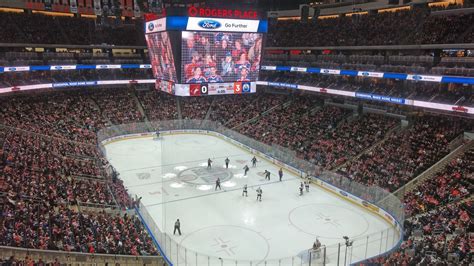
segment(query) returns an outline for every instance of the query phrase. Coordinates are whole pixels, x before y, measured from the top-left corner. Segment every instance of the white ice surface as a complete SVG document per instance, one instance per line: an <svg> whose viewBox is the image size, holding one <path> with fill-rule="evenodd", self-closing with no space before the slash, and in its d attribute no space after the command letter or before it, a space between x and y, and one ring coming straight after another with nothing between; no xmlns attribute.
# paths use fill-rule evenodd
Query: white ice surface
<svg viewBox="0 0 474 266"><path fill-rule="evenodd" d="M305 253L311 247L316 237L328 248L328 264L334 265L337 251L337 244L343 241L342 237L347 236L355 240L353 249L347 257L347 261L357 261L366 256L375 255L392 247L396 241L396 232L382 219L351 203L347 202L315 185L311 185L309 193L299 196L300 178L284 171L283 182L278 181L278 167L261 158L254 169L251 165L252 154L216 137L196 134L166 135L158 140L148 138L125 140L106 145L107 158L118 171L130 194L143 197L142 202L160 229L170 234L172 239L186 249L186 254L180 251L181 263L185 255L186 260L194 261L195 257L193 251L199 253L199 260L206 256L235 260L270 261L284 258L282 265L301 265L290 257ZM181 222L182 236L173 235L174 222L178 217ZM222 190L215 191L215 176L222 177ZM256 188L261 187L263 191L262 203L256 201ZM271 171L271 181L266 181L263 176L264 169ZM242 186L248 184L248 197L242 197ZM242 168L247 164L250 168L248 175L244 177ZM212 170L207 170L207 158L213 159ZM230 168L226 170L224 161L227 156L230 160ZM345 247L341 247L342 260ZM177 255L166 254L172 258ZM167 242L161 245L168 246Z"/></svg>

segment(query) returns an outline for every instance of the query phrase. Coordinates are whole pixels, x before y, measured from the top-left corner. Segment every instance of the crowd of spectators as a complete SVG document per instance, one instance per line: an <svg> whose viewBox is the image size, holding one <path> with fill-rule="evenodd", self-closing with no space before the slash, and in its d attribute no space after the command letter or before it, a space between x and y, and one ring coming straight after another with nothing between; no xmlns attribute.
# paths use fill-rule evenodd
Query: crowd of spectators
<svg viewBox="0 0 474 266"><path fill-rule="evenodd" d="M281 47L310 46L349 46L427 44L452 43L470 43L472 34L466 30L473 31L470 22L473 18L471 14L459 14L447 16L432 16L429 9L414 9L409 11L379 13L374 15L358 15L318 20L314 22L302 23L300 21L280 20L269 27L267 46Z"/></svg>
<svg viewBox="0 0 474 266"><path fill-rule="evenodd" d="M98 19L50 16L39 14L12 13L2 12L0 19L0 23L2 26L0 30L0 37L4 43L15 43L64 44L81 44L85 45L96 44L133 45L138 45L145 46L143 21L135 19L133 24L111 27L102 27Z"/></svg>
<svg viewBox="0 0 474 266"><path fill-rule="evenodd" d="M96 253L143 255L158 254L140 221L134 217L112 215L100 210L130 208L136 203L131 199L122 181L115 176L111 176L107 170L108 164L97 149L95 133L109 124L108 120L115 123L142 121L143 118L137 108L137 102L133 96L134 91L123 89L85 90L77 90L57 92L45 92L11 96L1 103L0 122L2 126L0 130L0 170L2 174L0 179L2 220L0 232L3 236L0 245L42 249L47 249ZM90 213L78 212L77 205L96 208Z"/></svg>
<svg viewBox="0 0 474 266"><path fill-rule="evenodd" d="M398 120L381 114L364 113L324 103L324 98L314 94L301 94L282 91L278 93L267 91L251 95L212 97L175 98L155 90L137 90L130 88L112 88L108 89L81 89L12 95L0 102L0 127L1 188L4 193L2 208L4 214L0 234L5 235L0 245L85 252L142 255L157 254L143 227L134 217L112 215L102 211L89 213L81 212L72 206L83 204L124 208L132 207L135 203L129 196L121 180L110 177L105 168L109 165L96 148L96 133L107 125L145 121L145 117L151 120L190 119L208 119L220 122L248 136L271 145L277 145L295 153L297 157L310 161L326 169L332 169L347 163L340 171L355 181L394 190L432 165L449 152L448 143L463 131L472 127L472 123L460 118L433 116L414 117L407 129L387 134L399 124ZM414 214L437 209L438 205L432 203L433 197L442 205L451 203L453 191L457 189L461 196L468 194L472 172L469 167L472 160L472 150L451 163L435 182L423 184L407 198L408 209ZM382 144L367 152L370 147L383 140ZM360 158L352 160L354 156L362 154Z"/></svg>
<svg viewBox="0 0 474 266"><path fill-rule="evenodd" d="M220 97L216 97L213 102L209 120L216 121L224 125L230 121L236 116L240 115L245 108L246 108L248 104L255 100L255 98L260 97L261 93L259 93L252 95L248 94L238 95L225 95Z"/></svg>
<svg viewBox="0 0 474 266"><path fill-rule="evenodd" d="M117 125L121 124L125 124L135 122L140 122L144 121L144 116L140 111L138 105L138 99L135 95L134 89L113 88L111 89L102 89L94 91L94 100L104 116L112 122L110 123Z"/></svg>
<svg viewBox="0 0 474 266"><path fill-rule="evenodd" d="M5 246L21 247L39 249L59 250L90 253L99 253L133 255L156 255L157 251L150 238L144 230L143 226L137 217L126 215L115 215L104 212L79 212L73 209L61 205L54 208L46 202L16 197L8 197L6 201L2 202L2 220L0 245Z"/></svg>
<svg viewBox="0 0 474 266"><path fill-rule="evenodd" d="M141 90L137 92L137 96L141 103L147 117L150 121L167 120L173 120L178 119L177 100L176 98L168 94L164 93L158 93L152 90Z"/></svg>
<svg viewBox="0 0 474 266"><path fill-rule="evenodd" d="M203 120L205 119L211 105L213 97L190 97L188 98L184 97L179 99L181 109L182 119L193 120L191 119Z"/></svg>
<svg viewBox="0 0 474 266"><path fill-rule="evenodd" d="M460 156L454 159L431 178L420 184L412 191L406 194L404 198L406 211L407 215L415 215L429 211L448 204L454 201L462 199L470 195L473 189L474 173L474 149L471 148Z"/></svg>
<svg viewBox="0 0 474 266"><path fill-rule="evenodd" d="M471 218L474 214L473 203L472 199L464 202L453 204L407 219L404 224L404 240L399 250L392 253L390 255L370 260L365 265L443 265L467 265L471 263L472 255L472 240L469 235L472 234L472 228L473 224Z"/></svg>
<svg viewBox="0 0 474 266"><path fill-rule="evenodd" d="M249 101L242 99L244 105L237 109L237 110L241 109L239 113L233 113L231 118L225 123L226 127L231 128L237 127L243 123L248 121L259 116L267 111L272 108L283 105L288 99L285 95L262 93L264 94L257 94L257 96L252 99L248 99ZM229 112L233 110L228 109Z"/></svg>
<svg viewBox="0 0 474 266"><path fill-rule="evenodd" d="M382 143L378 145L355 160L351 161L338 171L352 180L369 185L375 185L391 191L395 190L423 172L425 170L449 153L449 144L453 139L466 130L471 130L473 125L472 121L453 118L442 118L434 116L425 116L415 118L412 125L408 128L391 135Z"/></svg>
<svg viewBox="0 0 474 266"><path fill-rule="evenodd" d="M352 111L334 106L323 106L319 99L310 95L305 95L300 97L295 97L289 105L281 106L252 123L246 124L239 128L240 132L271 145L275 144L296 151L298 156L326 169L331 169L343 163L382 139L388 131L396 125L396 119L380 115L364 114L359 117L350 117Z"/></svg>
<svg viewBox="0 0 474 266"><path fill-rule="evenodd" d="M443 43L472 43L473 30L469 23L473 19L471 14L460 13L447 15L432 15L433 10L429 8L413 8L408 11L386 12L374 14L346 16L335 18L322 19L304 24L299 21L281 20L269 26L268 46L326 46L420 44ZM48 16L40 14L33 14L1 13L0 22L3 26L0 30L0 38L6 43L33 43L86 44L104 44L145 46L143 20L136 20L116 23L112 26L104 26L100 19Z"/></svg>

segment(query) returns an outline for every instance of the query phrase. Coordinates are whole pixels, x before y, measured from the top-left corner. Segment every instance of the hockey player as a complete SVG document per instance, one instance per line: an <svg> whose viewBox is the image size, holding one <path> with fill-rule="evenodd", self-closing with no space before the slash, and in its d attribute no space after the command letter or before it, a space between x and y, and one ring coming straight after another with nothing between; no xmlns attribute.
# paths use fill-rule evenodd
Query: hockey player
<svg viewBox="0 0 474 266"><path fill-rule="evenodd" d="M257 201L260 201L261 203L262 199L262 194L263 192L261 188L260 187L256 190L257 192Z"/></svg>
<svg viewBox="0 0 474 266"><path fill-rule="evenodd" d="M301 197L303 194L303 192L304 186L302 181L299 188L300 194Z"/></svg>
<svg viewBox="0 0 474 266"><path fill-rule="evenodd" d="M305 184L306 192L309 192L309 188L310 182L308 179L306 182L305 180Z"/></svg>
<svg viewBox="0 0 474 266"><path fill-rule="evenodd" d="M226 170L227 168L228 170L229 163L230 161L228 157L225 159Z"/></svg>
<svg viewBox="0 0 474 266"><path fill-rule="evenodd" d="M212 161L209 157L208 159L208 163L207 167L208 169L212 167L211 163L212 165Z"/></svg>
<svg viewBox="0 0 474 266"><path fill-rule="evenodd" d="M265 180L270 180L270 172L266 170L265 171Z"/></svg>
<svg viewBox="0 0 474 266"><path fill-rule="evenodd" d="M242 196L244 196L244 193L247 198L248 196L248 191L247 193L248 187L247 189L247 184L245 184L243 188Z"/></svg>
<svg viewBox="0 0 474 266"><path fill-rule="evenodd" d="M283 171L281 167L278 173L279 175L279 180L281 183L283 175Z"/></svg>
<svg viewBox="0 0 474 266"><path fill-rule="evenodd" d="M252 165L254 167L256 167L257 160L255 156L251 159Z"/></svg>
<svg viewBox="0 0 474 266"><path fill-rule="evenodd" d="M218 187L220 191L221 189L222 191L221 187L220 182L221 184L220 179L221 178L217 178L216 183L215 189L216 191Z"/></svg>
<svg viewBox="0 0 474 266"><path fill-rule="evenodd" d="M181 235L180 226L180 222L178 218L177 221L176 221L174 226L174 230L173 234L175 235L176 231L178 231L179 235Z"/></svg>
<svg viewBox="0 0 474 266"><path fill-rule="evenodd" d="M157 130L155 134L155 139L159 139L160 137L160 132Z"/></svg>
<svg viewBox="0 0 474 266"><path fill-rule="evenodd" d="M249 168L246 164L243 169L244 169L244 176L247 176L248 170L249 172Z"/></svg>

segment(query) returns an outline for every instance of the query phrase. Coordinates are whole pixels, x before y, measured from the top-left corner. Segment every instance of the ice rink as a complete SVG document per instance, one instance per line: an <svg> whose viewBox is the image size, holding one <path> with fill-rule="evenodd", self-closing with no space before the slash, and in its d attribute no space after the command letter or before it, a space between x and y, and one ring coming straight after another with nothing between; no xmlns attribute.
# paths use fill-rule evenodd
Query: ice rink
<svg viewBox="0 0 474 266"><path fill-rule="evenodd" d="M328 246L328 265L336 265L337 243L343 242L343 236L347 236L355 241L346 262L355 262L366 256L372 256L389 249L398 242L398 234L386 221L356 205L346 201L312 183L309 191L299 196L299 187L302 179L285 170L282 182L278 180L278 167L263 159L258 157L257 167L253 167L251 162L252 154L220 138L208 135L192 134L165 135L157 141L149 137L117 141L106 145L106 154L112 165L116 168L130 193L142 197L142 202L158 227L170 235L172 239L187 250L187 255L180 254L180 260L184 255L189 261L194 261L193 251L205 256L218 257L223 259L262 262L286 258L286 262L279 265L302 265L303 261L295 262L291 257L307 253L317 236L322 244ZM174 222L180 218L182 235L173 235ZM259 186L263 191L262 202L256 201L256 190ZM222 180L222 190L215 190L215 181L218 176ZM271 181L265 180L263 174L265 170L271 171ZM248 184L248 197L242 196L242 186ZM247 164L250 168L248 175L244 176L243 166ZM207 158L213 160L212 169L207 169ZM224 168L226 156L230 159L229 169ZM381 239L379 233L385 229L386 238ZM341 247L343 257L345 247Z"/></svg>

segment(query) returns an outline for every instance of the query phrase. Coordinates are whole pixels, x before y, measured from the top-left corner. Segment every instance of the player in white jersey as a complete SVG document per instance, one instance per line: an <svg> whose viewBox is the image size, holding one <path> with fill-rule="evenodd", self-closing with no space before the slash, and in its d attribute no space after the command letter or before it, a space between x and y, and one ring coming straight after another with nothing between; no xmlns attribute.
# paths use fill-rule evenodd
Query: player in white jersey
<svg viewBox="0 0 474 266"><path fill-rule="evenodd" d="M263 192L261 188L260 187L256 190L257 192L257 201L260 201L261 203L262 199L262 194Z"/></svg>

